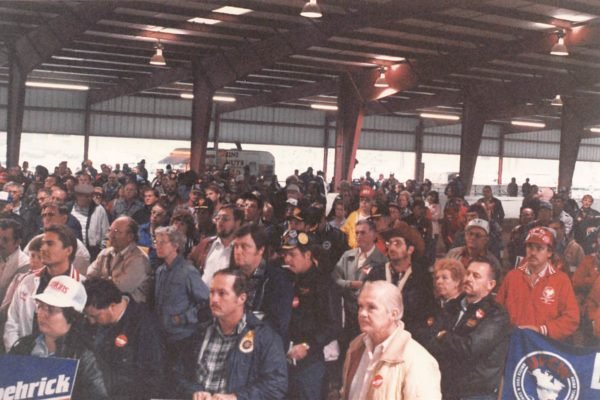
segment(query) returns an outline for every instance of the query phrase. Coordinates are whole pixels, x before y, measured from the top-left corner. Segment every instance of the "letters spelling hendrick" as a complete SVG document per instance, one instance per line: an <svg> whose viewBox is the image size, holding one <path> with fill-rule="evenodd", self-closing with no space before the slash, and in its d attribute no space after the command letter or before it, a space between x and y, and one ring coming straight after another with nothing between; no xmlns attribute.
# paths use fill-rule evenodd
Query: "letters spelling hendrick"
<svg viewBox="0 0 600 400"><path fill-rule="evenodd" d="M5 400L20 400L38 398L45 396L53 395L66 394L70 393L71 385L71 378L61 373L56 379L51 379L43 378L39 381L35 382L24 383L20 381L15 385L0 388L0 399Z"/></svg>

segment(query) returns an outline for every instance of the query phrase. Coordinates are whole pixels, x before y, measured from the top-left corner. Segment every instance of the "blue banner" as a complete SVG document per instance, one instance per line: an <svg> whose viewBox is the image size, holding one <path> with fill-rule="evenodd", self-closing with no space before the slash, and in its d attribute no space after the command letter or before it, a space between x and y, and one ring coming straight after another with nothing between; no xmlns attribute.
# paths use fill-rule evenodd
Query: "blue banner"
<svg viewBox="0 0 600 400"><path fill-rule="evenodd" d="M502 400L585 400L600 399L600 348L579 348L557 341L548 338L528 329L514 329L512 334L505 372Z"/></svg>
<svg viewBox="0 0 600 400"><path fill-rule="evenodd" d="M28 356L4 355L0 357L0 399L5 400L48 399L70 399L75 382L75 377L79 360L59 358L44 358Z"/></svg>

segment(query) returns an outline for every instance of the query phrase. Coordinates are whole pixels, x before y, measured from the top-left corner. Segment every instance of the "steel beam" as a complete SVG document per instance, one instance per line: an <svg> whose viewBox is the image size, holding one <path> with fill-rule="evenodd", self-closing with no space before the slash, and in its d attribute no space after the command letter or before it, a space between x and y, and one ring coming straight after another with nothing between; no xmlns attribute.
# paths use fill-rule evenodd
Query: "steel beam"
<svg viewBox="0 0 600 400"><path fill-rule="evenodd" d="M192 104L192 121L190 169L194 171L199 175L203 174L205 168L207 144L208 144L213 102L212 98L214 94L214 91L207 81L200 67L194 61L192 70L193 74L193 90L194 98Z"/></svg>
<svg viewBox="0 0 600 400"><path fill-rule="evenodd" d="M467 95L464 105L462 119L460 155L460 165L459 172L465 186L465 193L469 193L471 188L478 154L482 138L483 131L486 119L485 112L479 105L478 99L473 95Z"/></svg>
<svg viewBox="0 0 600 400"><path fill-rule="evenodd" d="M341 180L346 180L351 181L356 158L356 154L358 146L364 118L365 108L364 102L360 97L358 86L349 74L344 74L340 78L338 97L338 109L336 127L335 160L334 175L334 186L337 188Z"/></svg>
<svg viewBox="0 0 600 400"><path fill-rule="evenodd" d="M571 189L573 175L578 154L579 148L584 131L584 124L577 112L577 107L575 103L566 99L563 101L562 122L560 140L559 162L558 181L558 188Z"/></svg>
<svg viewBox="0 0 600 400"><path fill-rule="evenodd" d="M6 161L8 167L19 166L20 146L23 123L25 92L25 84L27 73L20 67L18 56L14 49L9 49L9 71L7 117L7 150Z"/></svg>

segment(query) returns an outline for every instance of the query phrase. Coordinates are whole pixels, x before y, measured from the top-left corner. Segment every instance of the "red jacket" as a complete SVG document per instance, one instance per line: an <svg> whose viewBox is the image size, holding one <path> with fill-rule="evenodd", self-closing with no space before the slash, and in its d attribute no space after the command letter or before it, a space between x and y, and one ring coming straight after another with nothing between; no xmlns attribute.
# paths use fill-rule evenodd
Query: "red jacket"
<svg viewBox="0 0 600 400"><path fill-rule="evenodd" d="M526 263L508 273L501 286L496 297L496 301L505 307L509 314L512 324L516 326L531 325L538 327L540 333L558 340L563 339L573 334L578 327L580 318L579 309L569 277L564 272L556 270L551 264L547 269L546 274L540 278L533 288L529 285L529 277L526 271Z"/></svg>

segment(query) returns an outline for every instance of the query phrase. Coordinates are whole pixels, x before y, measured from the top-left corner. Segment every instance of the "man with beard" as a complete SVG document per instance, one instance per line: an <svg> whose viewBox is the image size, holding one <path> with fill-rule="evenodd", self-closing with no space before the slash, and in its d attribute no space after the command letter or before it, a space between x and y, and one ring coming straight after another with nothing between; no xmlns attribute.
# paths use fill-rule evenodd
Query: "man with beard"
<svg viewBox="0 0 600 400"><path fill-rule="evenodd" d="M531 229L525 241L526 249L526 255L524 261L515 269L510 271L505 278L497 294L496 301L505 306L509 314L512 324L521 328L526 328L557 340L562 340L574 333L578 326L580 318L579 309L569 277L563 272L557 269L553 257L555 249L555 238L553 233L549 228L541 227Z"/></svg>
<svg viewBox="0 0 600 400"><path fill-rule="evenodd" d="M234 234L239 228L243 221L243 211L230 204L221 207L214 219L217 235L203 239L200 243L193 248L188 258L202 273L202 279L209 287L213 276L218 271L226 268L231 265L231 257L233 245Z"/></svg>
<svg viewBox="0 0 600 400"><path fill-rule="evenodd" d="M384 280L393 284L400 288L403 297L404 311L402 319L407 329L417 341L421 341L425 337L427 327L423 317L432 313L434 302L432 278L428 270L419 264L419 260L423 255L425 245L418 232L403 222L396 227L383 233L387 248L389 261L383 266L371 269L367 278L368 281Z"/></svg>

